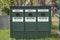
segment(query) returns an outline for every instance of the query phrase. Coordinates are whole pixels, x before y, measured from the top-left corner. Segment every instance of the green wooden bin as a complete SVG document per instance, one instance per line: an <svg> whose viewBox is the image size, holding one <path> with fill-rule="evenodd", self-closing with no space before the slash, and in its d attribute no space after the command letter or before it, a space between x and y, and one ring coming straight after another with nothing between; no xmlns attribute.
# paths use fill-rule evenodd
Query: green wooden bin
<svg viewBox="0 0 60 40"><path fill-rule="evenodd" d="M23 38L27 39L31 38L35 38L48 37L50 36L51 28L51 7L49 6L34 6L36 7L30 6L32 7L28 6L23 7L21 6L11 6L10 9L10 30L11 38L18 38L23 39Z"/></svg>

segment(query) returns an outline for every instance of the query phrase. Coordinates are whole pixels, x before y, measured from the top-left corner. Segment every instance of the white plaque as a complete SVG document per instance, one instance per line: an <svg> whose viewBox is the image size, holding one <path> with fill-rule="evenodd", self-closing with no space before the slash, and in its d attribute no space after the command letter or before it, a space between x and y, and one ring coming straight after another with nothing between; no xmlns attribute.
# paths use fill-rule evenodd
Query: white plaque
<svg viewBox="0 0 60 40"><path fill-rule="evenodd" d="M12 22L23 22L23 17L12 17Z"/></svg>
<svg viewBox="0 0 60 40"><path fill-rule="evenodd" d="M34 9L25 9L25 12L36 12L36 10Z"/></svg>
<svg viewBox="0 0 60 40"><path fill-rule="evenodd" d="M36 17L25 17L25 22L36 22Z"/></svg>
<svg viewBox="0 0 60 40"><path fill-rule="evenodd" d="M38 18L38 22L49 22L49 17L38 17L37 20Z"/></svg>

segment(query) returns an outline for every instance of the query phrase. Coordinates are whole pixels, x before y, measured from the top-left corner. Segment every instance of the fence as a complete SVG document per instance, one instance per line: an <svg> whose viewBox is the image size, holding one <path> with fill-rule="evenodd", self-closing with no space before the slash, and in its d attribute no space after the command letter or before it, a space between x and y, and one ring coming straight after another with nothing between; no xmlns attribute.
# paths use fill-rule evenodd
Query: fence
<svg viewBox="0 0 60 40"><path fill-rule="evenodd" d="M3 28L10 28L10 16L2 15L4 16L0 16L0 29Z"/></svg>

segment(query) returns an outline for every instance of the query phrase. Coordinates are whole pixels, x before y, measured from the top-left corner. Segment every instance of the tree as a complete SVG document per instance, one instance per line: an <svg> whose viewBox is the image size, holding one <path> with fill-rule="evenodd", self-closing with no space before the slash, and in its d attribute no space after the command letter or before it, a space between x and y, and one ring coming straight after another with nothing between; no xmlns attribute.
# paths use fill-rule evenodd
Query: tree
<svg viewBox="0 0 60 40"><path fill-rule="evenodd" d="M7 14L8 16L9 14L9 9L6 7L5 6L2 10L2 12Z"/></svg>
<svg viewBox="0 0 60 40"><path fill-rule="evenodd" d="M0 0L0 8L2 8L7 7L9 10L10 6L10 0Z"/></svg>
<svg viewBox="0 0 60 40"><path fill-rule="evenodd" d="M45 6L45 0L38 0L39 5L41 6Z"/></svg>
<svg viewBox="0 0 60 40"><path fill-rule="evenodd" d="M30 5L33 6L33 4L32 0L30 0Z"/></svg>
<svg viewBox="0 0 60 40"><path fill-rule="evenodd" d="M7 13L5 14L9 15L10 5L10 0L0 0L0 7L2 10L2 12Z"/></svg>

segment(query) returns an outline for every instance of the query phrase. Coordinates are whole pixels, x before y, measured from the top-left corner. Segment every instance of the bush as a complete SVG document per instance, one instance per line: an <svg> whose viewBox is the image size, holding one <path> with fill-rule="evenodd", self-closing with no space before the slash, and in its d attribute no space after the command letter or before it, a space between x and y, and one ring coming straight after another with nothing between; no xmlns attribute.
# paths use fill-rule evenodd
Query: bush
<svg viewBox="0 0 60 40"><path fill-rule="evenodd" d="M2 10L2 12L7 13L5 14L9 15L9 9L6 7L5 6Z"/></svg>
<svg viewBox="0 0 60 40"><path fill-rule="evenodd" d="M50 28L54 29L58 29L58 25L59 27L58 23L52 23L52 27Z"/></svg>

